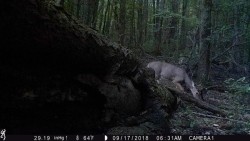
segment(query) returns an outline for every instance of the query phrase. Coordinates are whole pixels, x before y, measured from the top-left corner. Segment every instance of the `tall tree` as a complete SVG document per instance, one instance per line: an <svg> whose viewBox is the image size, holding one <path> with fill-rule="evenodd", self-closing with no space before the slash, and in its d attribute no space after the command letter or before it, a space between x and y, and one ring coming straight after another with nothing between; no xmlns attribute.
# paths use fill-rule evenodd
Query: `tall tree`
<svg viewBox="0 0 250 141"><path fill-rule="evenodd" d="M161 54L161 50L163 49L161 49L162 37L162 28L163 18L160 14L160 12L164 9L165 1L166 0L156 0L155 11L154 17L155 15L154 24L154 40L155 52L157 55Z"/></svg>
<svg viewBox="0 0 250 141"><path fill-rule="evenodd" d="M200 41L200 51L201 49L200 55L198 71L198 80L201 82L203 82L209 79L210 65L211 67L210 60L210 54L211 44L210 40L211 32L211 18L212 4L212 0L202 0L202 10L201 17L202 21L200 31L201 38Z"/></svg>
<svg viewBox="0 0 250 141"><path fill-rule="evenodd" d="M131 4L132 2L131 7L129 11L130 19L129 17L130 25L130 33L128 46L130 47L132 46L136 46L135 30L135 8L136 2L137 1L133 0L131 2Z"/></svg>
<svg viewBox="0 0 250 141"><path fill-rule="evenodd" d="M119 30L118 28L119 32L119 36L120 38L119 40L122 46L123 45L124 45L125 34L126 28L126 0L120 0L120 6L119 21Z"/></svg>
<svg viewBox="0 0 250 141"><path fill-rule="evenodd" d="M76 16L79 20L80 19L80 15L81 5L81 0L77 0L77 5L76 12Z"/></svg>
<svg viewBox="0 0 250 141"><path fill-rule="evenodd" d="M111 7L111 2L110 1L112 0L108 0L106 6L104 14L104 19L103 23L104 21L102 28L102 33L104 34L108 34L109 32L109 27L110 23L109 18L110 13L109 15Z"/></svg>
<svg viewBox="0 0 250 141"><path fill-rule="evenodd" d="M139 0L138 3L138 13L137 11L138 15L137 22L138 36L138 46L141 47L142 45L143 38L144 24L143 19L144 21L143 11L144 7L143 9L143 1Z"/></svg>
<svg viewBox="0 0 250 141"><path fill-rule="evenodd" d="M180 46L183 50L186 46L187 35L186 32L186 22L187 10L188 0L182 0L182 19L181 26L181 30L180 37L181 35L180 40Z"/></svg>
<svg viewBox="0 0 250 141"><path fill-rule="evenodd" d="M149 7L148 0L144 0L144 4L143 13L144 17L143 15L144 19L143 18L144 29L144 41L148 40L147 39L148 29L148 21L149 11Z"/></svg>
<svg viewBox="0 0 250 141"><path fill-rule="evenodd" d="M101 33L102 32L102 28L104 21L103 20L104 16L104 12L105 8L104 10L105 1L103 0L101 0L100 3L100 10L99 8L100 13L98 14L99 18L98 17L99 22L98 29Z"/></svg>
<svg viewBox="0 0 250 141"><path fill-rule="evenodd" d="M179 0L173 0L171 1L172 5L171 7L172 11L172 16L170 26L170 30L168 38L169 40L169 44L171 39L174 40L176 39L176 35L178 24L178 18L177 16L179 8Z"/></svg>

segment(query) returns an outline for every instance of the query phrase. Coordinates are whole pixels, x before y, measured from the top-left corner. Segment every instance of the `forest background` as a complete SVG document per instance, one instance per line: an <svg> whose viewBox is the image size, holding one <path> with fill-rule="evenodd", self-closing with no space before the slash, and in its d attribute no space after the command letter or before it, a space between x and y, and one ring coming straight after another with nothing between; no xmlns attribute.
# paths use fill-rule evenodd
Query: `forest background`
<svg viewBox="0 0 250 141"><path fill-rule="evenodd" d="M212 65L217 65L217 69L222 67L227 72L235 73L244 75L249 72L250 52L249 44L250 34L250 10L250 1L246 0L157 0L62 0L61 3L64 9L76 17L78 20L115 41L135 51L140 55L150 53L159 56L163 56L163 59L170 62L179 61L187 66L197 74L197 79L201 82L205 82L210 79L211 73L211 68L214 69Z"/></svg>

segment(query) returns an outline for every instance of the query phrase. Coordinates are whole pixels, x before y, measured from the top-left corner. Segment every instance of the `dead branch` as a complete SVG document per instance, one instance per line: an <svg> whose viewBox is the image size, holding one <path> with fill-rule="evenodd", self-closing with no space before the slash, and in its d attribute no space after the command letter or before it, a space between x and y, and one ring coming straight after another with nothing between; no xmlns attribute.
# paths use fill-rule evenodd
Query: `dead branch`
<svg viewBox="0 0 250 141"><path fill-rule="evenodd" d="M196 99L190 95L186 94L188 93L182 92L174 88L170 87L167 86L169 90L173 93L178 95L182 100L193 103L198 107L206 110L211 112L215 114L220 114L218 115L225 116L229 114L227 112L212 105L201 100Z"/></svg>
<svg viewBox="0 0 250 141"><path fill-rule="evenodd" d="M247 122L234 119L226 118L227 117L222 117L211 115L204 114L195 112L192 112L192 113L197 115L200 116L211 118L215 118L224 120L228 120L231 121L245 124L250 124Z"/></svg>

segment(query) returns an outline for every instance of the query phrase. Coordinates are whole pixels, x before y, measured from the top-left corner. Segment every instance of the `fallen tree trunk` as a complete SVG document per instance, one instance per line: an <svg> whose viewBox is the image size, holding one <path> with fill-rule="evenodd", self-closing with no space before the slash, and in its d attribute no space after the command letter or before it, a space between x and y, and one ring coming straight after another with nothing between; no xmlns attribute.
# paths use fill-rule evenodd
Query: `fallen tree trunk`
<svg viewBox="0 0 250 141"><path fill-rule="evenodd" d="M162 134L168 132L167 119L171 112L175 103L175 99L166 88L160 94L158 88L153 85L154 81L149 76L146 71L141 67L139 62L131 52L125 48L112 42L95 31L79 23L62 9L56 6L52 0L5 0L0 2L0 13L1 17L0 28L0 77L3 84L0 88L0 125L7 128L8 133L23 134L60 134L64 133L101 134L106 132L110 134Z"/></svg>

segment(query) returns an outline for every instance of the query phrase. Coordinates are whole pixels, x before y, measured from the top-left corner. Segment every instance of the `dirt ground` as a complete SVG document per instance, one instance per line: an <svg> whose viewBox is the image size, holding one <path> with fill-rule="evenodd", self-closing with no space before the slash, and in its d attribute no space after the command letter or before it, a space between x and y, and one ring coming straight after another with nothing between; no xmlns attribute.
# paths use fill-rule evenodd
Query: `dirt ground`
<svg viewBox="0 0 250 141"><path fill-rule="evenodd" d="M229 113L226 117L222 117L218 115L214 115L214 114L210 112L199 108L190 103L183 101L181 101L179 106L175 113L174 113L172 118L170 119L170 123L171 133L175 134L184 135L250 135L250 93L239 93L231 91L219 92L215 90L211 90L203 95L205 101L213 105L225 110Z"/></svg>

